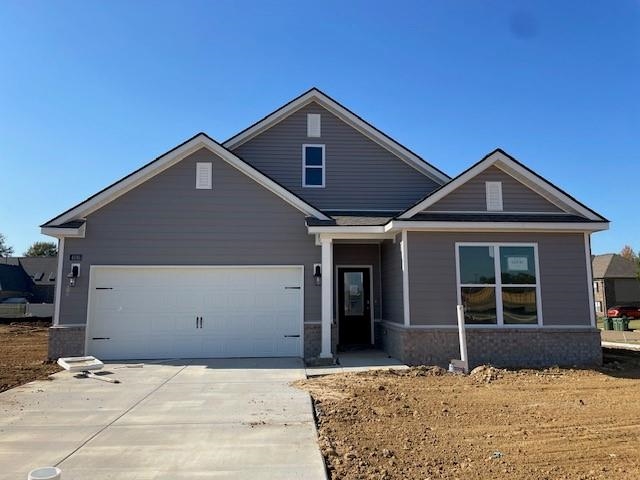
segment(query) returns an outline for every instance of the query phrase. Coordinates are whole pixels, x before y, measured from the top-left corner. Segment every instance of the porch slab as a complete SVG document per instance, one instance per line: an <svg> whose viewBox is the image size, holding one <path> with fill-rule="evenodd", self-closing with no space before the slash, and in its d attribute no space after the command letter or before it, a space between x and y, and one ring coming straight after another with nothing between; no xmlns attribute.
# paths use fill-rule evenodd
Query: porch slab
<svg viewBox="0 0 640 480"><path fill-rule="evenodd" d="M337 354L337 363L329 366L307 366L305 370L307 377L311 377L339 373L358 372L381 369L396 369L400 370L410 368L399 360L389 356L388 354L380 350L371 349L359 351L341 352Z"/></svg>

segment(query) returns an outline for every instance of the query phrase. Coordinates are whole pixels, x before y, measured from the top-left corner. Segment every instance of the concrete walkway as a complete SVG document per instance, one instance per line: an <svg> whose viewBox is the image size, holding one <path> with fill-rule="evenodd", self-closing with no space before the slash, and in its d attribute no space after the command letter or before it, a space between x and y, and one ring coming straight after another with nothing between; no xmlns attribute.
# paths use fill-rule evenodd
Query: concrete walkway
<svg viewBox="0 0 640 480"><path fill-rule="evenodd" d="M306 373L308 377L318 376L337 373L358 372L380 369L407 369L409 367L398 360L389 356L383 351L374 349L366 350L343 352L338 353L336 364L327 366L311 366L306 368Z"/></svg>
<svg viewBox="0 0 640 480"><path fill-rule="evenodd" d="M31 469L43 466L57 466L63 470L63 480L108 479L144 480L210 478L259 479L326 479L324 465L318 446L310 399L307 393L290 386L289 382L305 378L304 368L300 359L235 359L227 360L177 361L173 363L144 364L143 368L126 368L122 365L108 365L105 369L122 383L112 384L93 379L77 379L67 372L56 374L55 380L34 382L0 394L0 479L23 479Z"/></svg>

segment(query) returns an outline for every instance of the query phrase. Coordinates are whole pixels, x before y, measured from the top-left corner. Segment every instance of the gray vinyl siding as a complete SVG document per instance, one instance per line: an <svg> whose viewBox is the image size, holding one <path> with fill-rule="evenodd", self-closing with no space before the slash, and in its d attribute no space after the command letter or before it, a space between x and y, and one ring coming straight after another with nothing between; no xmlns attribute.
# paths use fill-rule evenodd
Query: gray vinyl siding
<svg viewBox="0 0 640 480"><path fill-rule="evenodd" d="M306 322L320 322L320 288L313 283L313 263L320 263L321 253L312 236L308 235L305 224L305 215L206 149L202 149L88 216L86 227L86 239L69 238L65 239L64 274L70 271L69 254L82 254L81 275L75 287L69 287L66 278L62 278L61 324L83 324L86 320L89 274L89 265L305 265L304 297ZM195 190L195 166L198 161L213 162L213 190Z"/></svg>
<svg viewBox="0 0 640 480"><path fill-rule="evenodd" d="M491 166L424 211L486 211L486 192L485 181L497 181L502 182L503 208L504 212L550 212L561 213L562 210L511 176L495 166Z"/></svg>
<svg viewBox="0 0 640 480"><path fill-rule="evenodd" d="M540 268L541 297L544 326L564 325L590 326L590 309L583 233L444 233L408 232L409 283L411 308L411 324L416 325L456 325L457 290L455 256L455 242L512 242L537 243Z"/></svg>
<svg viewBox="0 0 640 480"><path fill-rule="evenodd" d="M408 207L439 186L433 181L314 102L302 108L274 126L235 149L237 155L319 209L333 209L402 210ZM326 188L302 188L302 148L303 144L325 144ZM321 113L321 138L307 137L307 113Z"/></svg>
<svg viewBox="0 0 640 480"><path fill-rule="evenodd" d="M402 260L399 237L395 243L391 240L385 240L381 245L381 265L382 287L382 319L387 321L401 324L404 322L403 305L403 283Z"/></svg>
<svg viewBox="0 0 640 480"><path fill-rule="evenodd" d="M381 314L380 305L381 292L380 271L380 246L377 244L348 244L334 243L333 258L335 267L352 265L363 266L371 265L372 269L371 278L373 290L373 297L372 299L374 311L374 318L379 319ZM337 285L337 279L334 279L334 285Z"/></svg>

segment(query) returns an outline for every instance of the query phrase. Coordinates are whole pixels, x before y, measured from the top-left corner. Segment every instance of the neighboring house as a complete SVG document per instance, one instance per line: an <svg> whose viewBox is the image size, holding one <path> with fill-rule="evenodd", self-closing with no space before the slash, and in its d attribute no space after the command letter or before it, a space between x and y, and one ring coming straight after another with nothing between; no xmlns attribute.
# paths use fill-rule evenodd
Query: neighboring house
<svg viewBox="0 0 640 480"><path fill-rule="evenodd" d="M608 228L608 221L498 148L453 179L318 90L313 88L221 144L202 132L41 226L43 233L59 238L58 305L50 337L50 356L91 354L104 359L290 356L332 358L338 350L373 345L408 363L445 364L459 356L456 305L462 303L466 311L470 363L491 363L507 365L591 364L601 362L600 336L595 324L591 284L590 233Z"/></svg>
<svg viewBox="0 0 640 480"><path fill-rule="evenodd" d="M617 305L640 304L640 279L638 275L638 266L635 262L616 254L611 253L593 256L592 263L594 296L596 313L599 316L604 316L609 308Z"/></svg>
<svg viewBox="0 0 640 480"><path fill-rule="evenodd" d="M0 261L0 301L13 297L21 297L30 300L32 296L33 282L32 280L22 267L15 265L3 263ZM4 261L6 259L2 258L1 260Z"/></svg>
<svg viewBox="0 0 640 480"><path fill-rule="evenodd" d="M1 263L18 266L26 273L31 280L31 286L29 292L31 294L29 299L31 303L53 303L54 299L57 269L58 260L57 257L8 257L0 260Z"/></svg>

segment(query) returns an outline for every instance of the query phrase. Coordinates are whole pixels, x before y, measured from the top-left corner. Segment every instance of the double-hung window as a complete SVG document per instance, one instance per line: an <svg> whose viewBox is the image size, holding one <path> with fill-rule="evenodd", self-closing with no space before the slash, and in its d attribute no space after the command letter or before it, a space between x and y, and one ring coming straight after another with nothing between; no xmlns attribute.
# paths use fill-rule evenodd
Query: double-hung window
<svg viewBox="0 0 640 480"><path fill-rule="evenodd" d="M325 145L309 144L304 144L302 150L302 162L303 166L302 171L302 187L312 187L321 188L325 186Z"/></svg>
<svg viewBox="0 0 640 480"><path fill-rule="evenodd" d="M456 243L458 266L458 301L465 307L465 323L472 325L488 325L505 326L542 325L537 248L536 244Z"/></svg>

